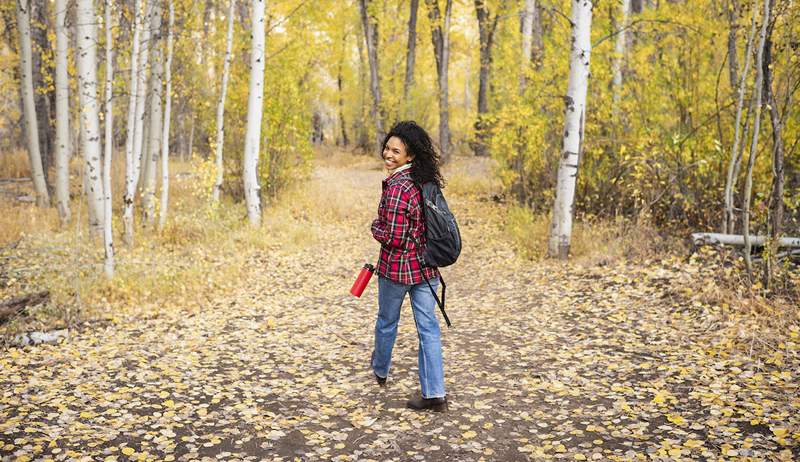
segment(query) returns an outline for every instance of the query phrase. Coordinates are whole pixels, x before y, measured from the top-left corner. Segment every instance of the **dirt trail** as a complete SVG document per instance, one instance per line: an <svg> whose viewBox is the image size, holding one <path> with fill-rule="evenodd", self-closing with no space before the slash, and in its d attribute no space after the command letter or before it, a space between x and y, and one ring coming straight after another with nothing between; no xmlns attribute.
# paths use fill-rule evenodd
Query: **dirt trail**
<svg viewBox="0 0 800 462"><path fill-rule="evenodd" d="M254 268L242 293L189 312L175 309L132 324L117 324L72 336L66 344L0 352L0 456L11 461L17 458L179 460L551 460L791 460L800 456L800 411L797 343L787 346L780 359L771 364L707 343L706 332L713 327L707 310L674 297L679 273L667 266L651 267L622 266L589 268L521 262L500 237L503 210L480 198L448 197L460 221L465 245L459 264L444 271L448 284L448 311L455 326L443 333L449 413L415 413L404 408L405 400L418 390L416 370L416 335L406 301L387 388L377 388L368 367L377 294L374 281L359 300L347 292L364 259L375 260L378 248L368 231L380 190L381 172L371 169L319 167L307 189L318 211L293 211L304 230L298 244L251 256Z"/></svg>

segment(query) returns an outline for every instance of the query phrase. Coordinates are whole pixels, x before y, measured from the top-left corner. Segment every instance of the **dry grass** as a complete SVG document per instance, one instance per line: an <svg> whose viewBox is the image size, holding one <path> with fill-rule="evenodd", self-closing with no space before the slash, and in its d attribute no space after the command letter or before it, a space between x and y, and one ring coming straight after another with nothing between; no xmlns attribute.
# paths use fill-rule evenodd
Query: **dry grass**
<svg viewBox="0 0 800 462"><path fill-rule="evenodd" d="M0 152L0 176L3 178L30 178L30 164L27 153L24 149L18 149L18 150L6 152Z"/></svg>
<svg viewBox="0 0 800 462"><path fill-rule="evenodd" d="M654 259L670 253L683 252L682 245L679 240L661 236L644 215L636 220L622 218L612 219L597 219L573 222L570 256L573 263L584 265L610 264L620 260L639 260ZM508 210L508 218L506 224L506 232L522 257L534 260L538 260L547 256L547 246L551 218L547 215L535 215L525 208L511 205Z"/></svg>

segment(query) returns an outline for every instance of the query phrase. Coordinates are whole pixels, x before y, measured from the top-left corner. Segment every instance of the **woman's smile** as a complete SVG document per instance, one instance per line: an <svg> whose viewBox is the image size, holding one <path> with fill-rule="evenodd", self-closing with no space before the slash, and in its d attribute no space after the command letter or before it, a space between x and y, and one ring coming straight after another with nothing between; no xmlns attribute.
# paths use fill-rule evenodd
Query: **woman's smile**
<svg viewBox="0 0 800 462"><path fill-rule="evenodd" d="M414 156L409 154L403 141L400 138L392 136L386 143L382 155L386 169L392 171L412 161Z"/></svg>

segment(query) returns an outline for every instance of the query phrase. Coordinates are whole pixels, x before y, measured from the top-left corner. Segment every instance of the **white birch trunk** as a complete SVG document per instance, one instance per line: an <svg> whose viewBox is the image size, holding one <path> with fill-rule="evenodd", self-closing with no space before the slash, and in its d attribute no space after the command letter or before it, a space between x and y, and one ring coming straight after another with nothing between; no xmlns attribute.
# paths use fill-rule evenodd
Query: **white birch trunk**
<svg viewBox="0 0 800 462"><path fill-rule="evenodd" d="M69 137L69 79L67 71L68 51L69 45L65 21L67 17L67 0L55 0L55 31L56 39L55 72L56 112L56 144L55 157L56 179L55 186L56 204L62 227L70 220L69 193L69 165L71 144Z"/></svg>
<svg viewBox="0 0 800 462"><path fill-rule="evenodd" d="M593 3L588 0L572 0L572 31L570 57L570 69L567 93L565 100L565 126L562 152L559 165L552 220L548 248L550 256L567 260L570 248L576 179L583 140L591 45L590 37Z"/></svg>
<svg viewBox="0 0 800 462"><path fill-rule="evenodd" d="M43 169L38 134L38 125L34 100L30 14L31 0L16 0L16 13L20 44L19 52L20 58L20 70L22 90L23 110L31 173L33 184L37 199L37 205L41 207L49 207L50 201Z"/></svg>
<svg viewBox="0 0 800 462"><path fill-rule="evenodd" d="M103 228L103 195L101 153L101 139L99 119L97 68L97 30L96 17L93 0L78 0L76 10L76 28L78 48L77 53L77 68L79 76L79 95L82 121L81 142L85 165L85 172L88 206L91 211L90 216L90 231L96 235L101 235Z"/></svg>
<svg viewBox="0 0 800 462"><path fill-rule="evenodd" d="M764 0L764 8L759 38L759 45L757 50L756 63L757 76L754 87L755 111L752 140L750 148L743 200L743 217L742 232L745 244L744 255L748 273L752 280L752 263L750 254L752 247L749 231L750 219L750 202L752 190L752 174L756 159L760 127L760 122L762 110L762 88L764 75L763 70L763 55L767 28L770 16L770 0Z"/></svg>
<svg viewBox="0 0 800 462"><path fill-rule="evenodd" d="M746 85L746 81L749 70L752 47L756 29L756 19L758 11L758 0L753 3L753 13L751 21L751 29L747 41L745 52L745 59L744 68L740 76L737 92L737 105L734 132L734 139L731 151L731 156L729 161L724 192L724 216L722 229L723 233L733 233L735 225L733 206L734 192L740 159L740 146L741 118L743 110L744 96Z"/></svg>
<svg viewBox="0 0 800 462"><path fill-rule="evenodd" d="M627 31L630 8L630 0L622 0L620 11L621 19L617 24L618 31L615 43L615 53L612 68L612 86L613 90L612 97L612 113L616 118L619 113L619 107L621 96L621 92L623 77L622 72L628 35Z"/></svg>
<svg viewBox="0 0 800 462"><path fill-rule="evenodd" d="M382 118L381 109L381 105L382 95L381 95L379 67L377 47L377 34L376 25L370 20L369 11L369 4L371 0L359 0L359 4L363 29L365 36L366 46L370 70L370 87L373 98L370 114L375 124L376 135L376 146L379 151L382 147L383 139L385 135Z"/></svg>
<svg viewBox="0 0 800 462"><path fill-rule="evenodd" d="M163 124L161 156L162 165L161 202L159 212L159 229L163 229L165 225L168 211L169 185L169 142L171 111L171 72L173 53L174 1L169 0L169 17L167 41L166 82L165 97L165 104Z"/></svg>
<svg viewBox="0 0 800 462"><path fill-rule="evenodd" d="M103 229L105 254L104 269L106 277L111 280L114 276L114 250L112 228L112 200L111 179L112 173L111 169L113 152L113 45L111 15L111 0L105 0L106 63L105 100L105 147L103 171Z"/></svg>
<svg viewBox="0 0 800 462"><path fill-rule="evenodd" d="M265 0L252 0L252 33L251 62L248 103L247 122L243 164L243 179L245 200L250 223L254 226L260 226L261 221L260 188L257 171L260 148L262 114L263 110L264 75L265 67Z"/></svg>
<svg viewBox="0 0 800 462"><path fill-rule="evenodd" d="M133 206L138 173L134 170L134 145L138 95L138 71L139 39L142 26L141 0L134 0L134 19L132 45L130 64L130 93L127 120L127 132L125 148L126 158L126 170L123 212L124 232L124 240L129 245L133 243Z"/></svg>
<svg viewBox="0 0 800 462"><path fill-rule="evenodd" d="M142 167L143 171L142 208L143 223L153 225L155 220L155 197L157 182L158 161L161 149L162 123L162 72L162 55L158 40L160 36L159 32L161 28L161 5L155 5L151 25L151 32L154 36L151 45L152 49L150 81L150 114L147 145Z"/></svg>
<svg viewBox="0 0 800 462"><path fill-rule="evenodd" d="M520 63L521 67L519 89L519 94L523 95L525 91L527 82L527 74L530 63L530 58L532 49L533 35L533 23L536 4L536 0L525 0L521 18L522 28L522 46Z"/></svg>
<svg viewBox="0 0 800 462"><path fill-rule="evenodd" d="M222 81L220 97L217 108L216 119L217 130L215 147L216 157L216 177L212 192L212 201L215 203L219 201L220 192L223 180L224 169L223 162L224 130L224 109L228 83L229 69L231 58L232 43L235 0L230 0L229 5L226 46L226 50L223 67Z"/></svg>

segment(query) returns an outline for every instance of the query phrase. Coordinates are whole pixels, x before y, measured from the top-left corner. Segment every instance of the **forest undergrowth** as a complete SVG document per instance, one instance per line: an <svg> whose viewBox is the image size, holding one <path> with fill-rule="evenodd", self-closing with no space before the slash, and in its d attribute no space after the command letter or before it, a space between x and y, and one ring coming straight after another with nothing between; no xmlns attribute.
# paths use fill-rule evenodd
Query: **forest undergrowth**
<svg viewBox="0 0 800 462"><path fill-rule="evenodd" d="M443 337L450 411L442 416L405 411L403 401L416 391L416 339L410 314L404 310L388 389L374 387L368 366L376 290L373 283L359 300L346 293L360 266L377 258L377 245L368 234L383 175L375 159L325 150L319 154L311 176L271 200L261 230L247 226L243 207L229 203L209 209L202 173L192 163L175 166L173 218L163 232L138 227L134 247L119 246L117 279L103 280L101 247L71 227L60 232L55 218L24 205L4 205L0 220L31 219L25 232L2 243L2 298L48 289L51 301L2 326L5 341L22 331L71 325L70 336L59 344L20 348L9 345L0 353L0 431L0 457L127 460L188 460L208 456L220 459L264 458L275 460L794 460L800 457L800 403L797 382L800 366L800 322L794 295L766 296L735 282L741 269L721 252L702 250L691 254L680 238L666 239L642 219L579 223L574 238L574 258L567 264L548 260L522 238L545 245L546 220L527 216L503 199L489 160L457 157L446 170L448 199L460 222L465 248L459 263L445 270L452 328Z"/></svg>

